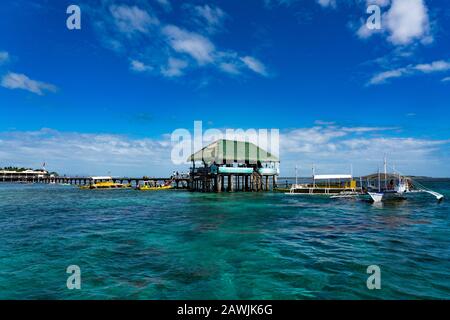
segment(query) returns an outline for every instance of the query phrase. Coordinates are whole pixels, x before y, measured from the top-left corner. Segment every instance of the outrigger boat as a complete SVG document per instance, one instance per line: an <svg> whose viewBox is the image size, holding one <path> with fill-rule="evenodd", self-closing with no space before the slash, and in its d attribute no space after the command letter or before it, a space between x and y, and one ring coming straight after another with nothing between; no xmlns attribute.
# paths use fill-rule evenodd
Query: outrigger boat
<svg viewBox="0 0 450 320"><path fill-rule="evenodd" d="M131 188L131 184L127 184L117 183L113 181L112 177L106 176L108 177L91 177L92 182L90 185L82 186L79 188L84 190L89 189L127 189Z"/></svg>
<svg viewBox="0 0 450 320"><path fill-rule="evenodd" d="M316 175L314 167L313 168L312 183L298 184L297 169L296 166L296 183L292 185L287 195L323 195L335 197L353 197L361 194L361 188L358 188L352 174L332 174Z"/></svg>
<svg viewBox="0 0 450 320"><path fill-rule="evenodd" d="M381 202L391 200L405 200L407 196L425 193L432 195L439 201L443 200L443 195L427 188L411 178L403 176L398 173L387 173L387 166L385 158L384 181L382 179L380 171L376 174L360 178L359 187L351 174L316 175L313 169L312 183L306 184L298 184L297 169L296 167L296 183L292 185L287 195L321 195L328 196L333 199L346 198L356 198L369 196L370 200L374 202Z"/></svg>
<svg viewBox="0 0 450 320"><path fill-rule="evenodd" d="M376 187L369 183L369 179L367 179L367 193L370 197L372 201L376 203L391 200L402 200L406 199L408 195L423 193L427 193L433 195L438 201L442 201L444 197L442 194L431 190L425 187L416 181L413 181L411 178L402 176L398 173L390 174L387 173L387 163L385 158L384 161L384 176L383 187L382 184L381 172L378 169L378 186Z"/></svg>
<svg viewBox="0 0 450 320"><path fill-rule="evenodd" d="M155 191L168 190L173 188L171 185L171 181L167 181L164 185L160 186L150 183L150 181L144 181L144 183L143 184L136 187L137 190L144 191Z"/></svg>
<svg viewBox="0 0 450 320"><path fill-rule="evenodd" d="M356 181L354 180L352 175L338 174L331 174L327 175L313 175L313 184L296 184L298 183L292 185L288 194L291 195L301 194L310 195L346 195L346 196L358 194L359 189L356 185Z"/></svg>

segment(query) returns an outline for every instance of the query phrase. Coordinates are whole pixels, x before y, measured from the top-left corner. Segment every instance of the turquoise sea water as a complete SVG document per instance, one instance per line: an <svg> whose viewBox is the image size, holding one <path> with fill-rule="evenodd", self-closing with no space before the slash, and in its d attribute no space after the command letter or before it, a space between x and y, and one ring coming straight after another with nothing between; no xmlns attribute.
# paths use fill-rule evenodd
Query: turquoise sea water
<svg viewBox="0 0 450 320"><path fill-rule="evenodd" d="M132 190L80 190L74 187L51 185L22 185L0 184L0 299L7 299L281 299L385 299L450 298L450 180L425 183L430 187L445 194L447 199L438 204L430 195L380 206L357 200L332 200L319 197L290 196L279 193L264 193L204 194L181 191L140 192ZM367 266L376 264L381 268L381 290L367 290ZM68 290L66 269L70 264L81 267L81 290Z"/></svg>

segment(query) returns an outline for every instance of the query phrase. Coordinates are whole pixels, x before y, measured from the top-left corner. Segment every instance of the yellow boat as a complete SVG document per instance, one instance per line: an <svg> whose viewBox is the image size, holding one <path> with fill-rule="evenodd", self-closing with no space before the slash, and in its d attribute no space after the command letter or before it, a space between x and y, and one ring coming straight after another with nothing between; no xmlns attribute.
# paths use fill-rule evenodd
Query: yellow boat
<svg viewBox="0 0 450 320"><path fill-rule="evenodd" d="M151 185L148 181L145 181L143 185L138 186L137 189L141 191L153 191L168 190L174 188L169 184L168 184L161 186L155 186Z"/></svg>
<svg viewBox="0 0 450 320"><path fill-rule="evenodd" d="M92 184L84 186L81 186L80 189L85 189L83 190L90 189L127 189L131 188L131 184L127 184L117 183L112 180L112 177L92 177Z"/></svg>

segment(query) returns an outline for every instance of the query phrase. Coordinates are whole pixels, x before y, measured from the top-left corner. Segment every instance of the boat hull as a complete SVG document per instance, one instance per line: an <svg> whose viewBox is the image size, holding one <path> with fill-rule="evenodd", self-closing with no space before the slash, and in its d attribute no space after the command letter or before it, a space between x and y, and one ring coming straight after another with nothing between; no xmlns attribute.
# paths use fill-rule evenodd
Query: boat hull
<svg viewBox="0 0 450 320"><path fill-rule="evenodd" d="M312 188L314 187L309 188L305 187L306 188L299 188L291 189L289 193L286 194L295 195L337 195L345 193L353 193L357 192L353 189L339 188Z"/></svg>
<svg viewBox="0 0 450 320"><path fill-rule="evenodd" d="M99 189L104 190L123 189L130 189L132 185L128 185L116 183L107 183L103 182L105 183L101 183L84 186L81 186L80 189L87 190L94 190Z"/></svg>
<svg viewBox="0 0 450 320"><path fill-rule="evenodd" d="M402 200L406 199L404 193L392 192L368 192L368 194L374 203L392 200Z"/></svg>
<svg viewBox="0 0 450 320"><path fill-rule="evenodd" d="M140 187L136 188L141 191L155 191L168 190L174 188L171 186L153 187L145 186Z"/></svg>

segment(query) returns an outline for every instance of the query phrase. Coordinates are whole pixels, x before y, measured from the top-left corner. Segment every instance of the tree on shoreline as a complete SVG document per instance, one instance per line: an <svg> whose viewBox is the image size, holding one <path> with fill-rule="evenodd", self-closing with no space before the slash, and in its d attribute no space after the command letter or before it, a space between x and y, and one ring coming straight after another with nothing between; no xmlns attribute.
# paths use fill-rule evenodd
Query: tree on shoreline
<svg viewBox="0 0 450 320"><path fill-rule="evenodd" d="M28 170L34 170L30 168L19 167L15 167L9 166L8 167L0 168L0 170L11 171L22 172Z"/></svg>
<svg viewBox="0 0 450 320"><path fill-rule="evenodd" d="M0 170L11 171L20 172L18 173L23 172L29 170L38 171L42 171L42 169L34 169L30 168L20 167L7 166L7 167L0 168ZM50 175L58 176L60 175L56 172L49 172Z"/></svg>

